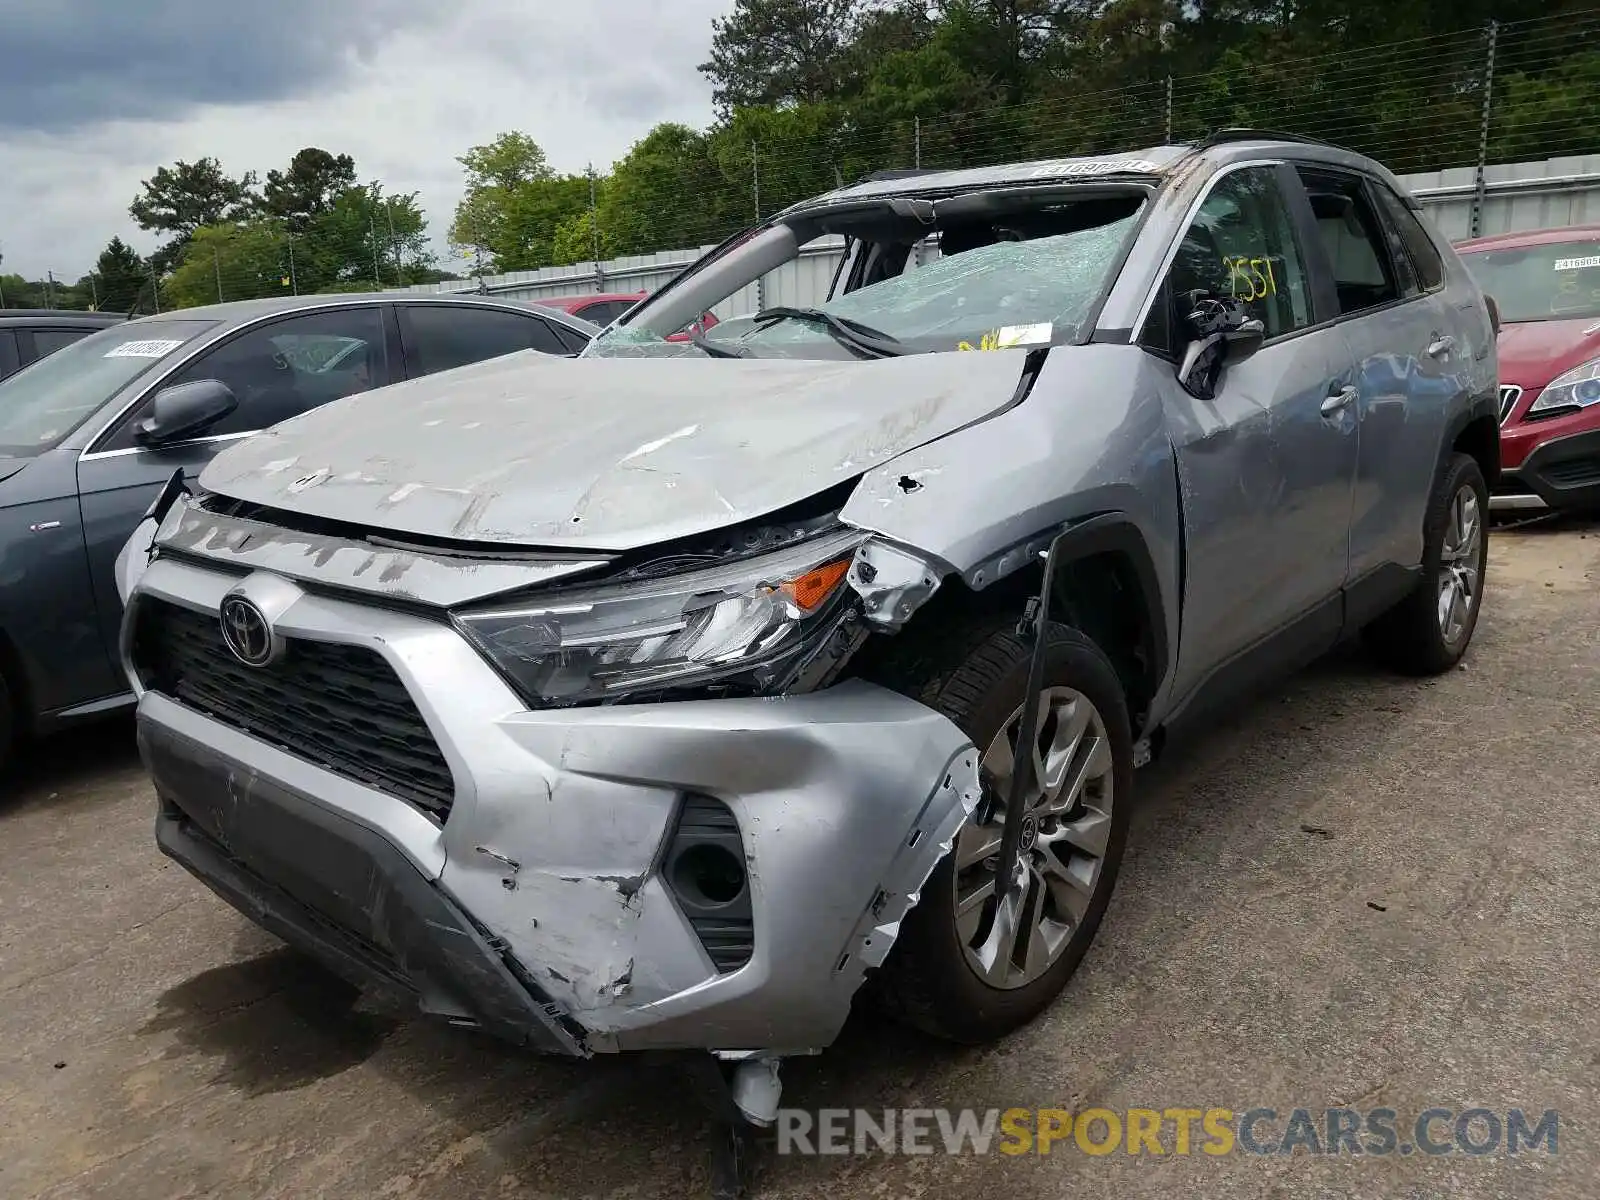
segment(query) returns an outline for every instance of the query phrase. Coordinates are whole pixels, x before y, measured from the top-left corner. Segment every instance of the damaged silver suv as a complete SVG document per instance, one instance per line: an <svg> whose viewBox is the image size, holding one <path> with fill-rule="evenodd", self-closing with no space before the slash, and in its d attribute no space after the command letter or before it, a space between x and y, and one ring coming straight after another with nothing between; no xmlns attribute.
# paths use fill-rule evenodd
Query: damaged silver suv
<svg viewBox="0 0 1600 1200"><path fill-rule="evenodd" d="M160 799L159 846L254 920L351 977L441 1017L555 1053L706 1050L723 1061L745 1116L772 1115L778 1059L829 1045L863 982L919 1028L967 1043L1003 1036L1053 1002L1084 955L1106 908L1125 843L1133 774L1172 727L1360 632L1390 665L1417 674L1448 669L1468 648L1484 588L1487 488L1498 472L1495 329L1486 300L1390 172L1327 144L1238 132L1124 155L869 180L795 206L715 250L615 324L576 361L517 355L369 392L293 419L218 455L190 495L173 487L126 556L124 653L139 694L139 742ZM845 253L820 304L735 309L814 242ZM683 342L668 337L715 306L733 316Z"/></svg>

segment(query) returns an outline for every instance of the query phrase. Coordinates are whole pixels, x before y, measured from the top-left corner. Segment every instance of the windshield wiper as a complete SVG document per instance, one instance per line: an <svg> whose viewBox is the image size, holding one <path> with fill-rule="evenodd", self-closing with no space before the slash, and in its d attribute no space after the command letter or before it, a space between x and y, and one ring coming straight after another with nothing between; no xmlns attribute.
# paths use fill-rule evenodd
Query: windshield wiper
<svg viewBox="0 0 1600 1200"><path fill-rule="evenodd" d="M848 318L842 318L821 309L784 306L775 306L756 313L753 319L757 323L785 319L792 319L821 324L838 341L848 347L879 357L897 356L912 353L899 340L888 334Z"/></svg>
<svg viewBox="0 0 1600 1200"><path fill-rule="evenodd" d="M709 356L716 358L748 358L748 349L744 347L732 349L715 344L698 331L690 331L689 336L690 343Z"/></svg>

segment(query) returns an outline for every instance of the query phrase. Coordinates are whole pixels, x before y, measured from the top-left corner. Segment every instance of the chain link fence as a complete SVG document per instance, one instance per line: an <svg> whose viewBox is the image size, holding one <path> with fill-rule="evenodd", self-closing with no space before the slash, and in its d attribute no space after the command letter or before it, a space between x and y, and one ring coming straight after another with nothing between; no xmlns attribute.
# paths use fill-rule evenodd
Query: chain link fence
<svg viewBox="0 0 1600 1200"><path fill-rule="evenodd" d="M814 106L775 116L770 123L735 120L651 159L644 169L571 184L581 198L558 230L531 223L527 237L542 248L534 261L587 264L591 281L579 290L605 290L609 260L674 252L672 259L725 238L785 206L883 169L977 167L1012 160L1094 154L1197 139L1224 127L1250 126L1327 140L1370 155L1400 174L1467 167L1477 181L1468 232L1479 232L1487 166L1600 153L1600 8L1298 58L1258 58L1239 50L1224 51L1220 65L1203 73L1166 75L1107 92L1068 91L1021 104L949 113L879 112L862 104ZM256 228L218 237L157 287L153 276L112 288L136 312L262 296L409 287L434 278L421 237L393 234L381 211L335 243ZM466 247L463 260L437 264L468 280L440 285L442 291L469 288L497 266L484 246ZM105 308L106 282L89 277Z"/></svg>

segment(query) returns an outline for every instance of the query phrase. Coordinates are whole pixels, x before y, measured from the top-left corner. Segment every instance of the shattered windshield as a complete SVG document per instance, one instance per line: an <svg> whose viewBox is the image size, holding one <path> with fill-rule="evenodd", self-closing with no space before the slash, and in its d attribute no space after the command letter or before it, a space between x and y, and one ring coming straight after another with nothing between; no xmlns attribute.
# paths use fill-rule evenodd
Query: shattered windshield
<svg viewBox="0 0 1600 1200"><path fill-rule="evenodd" d="M1135 230L1142 205L1136 197L1116 200L1062 204L1016 217L949 223L935 237L857 243L855 257L867 266L861 286L829 299L774 306L767 312L732 313L706 332L699 348L683 342L668 348L660 337L633 324L614 327L590 347L590 356L714 355L720 357L849 357L849 338L825 319L830 316L905 353L980 350L1059 343L1076 339L1110 281L1125 242Z"/></svg>
<svg viewBox="0 0 1600 1200"><path fill-rule="evenodd" d="M1003 346L1044 344L1075 336L1096 299L1134 218L1087 230L1020 241L1005 241L964 251L853 292L819 306L823 311L869 325L900 341L928 350L992 349ZM739 340L754 347L812 341L828 335L812 323L781 321L758 325Z"/></svg>

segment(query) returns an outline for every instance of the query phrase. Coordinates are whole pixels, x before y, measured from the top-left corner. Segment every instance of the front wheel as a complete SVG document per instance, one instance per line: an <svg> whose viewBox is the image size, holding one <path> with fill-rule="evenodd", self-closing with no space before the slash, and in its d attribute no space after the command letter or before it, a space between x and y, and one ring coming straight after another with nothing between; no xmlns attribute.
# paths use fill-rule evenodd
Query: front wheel
<svg viewBox="0 0 1600 1200"><path fill-rule="evenodd" d="M1126 841L1132 774L1132 740L1125 700L1116 672L1097 646L1077 631L1057 624L1049 626L1038 726L1021 744L1032 748L1034 786L1026 797L1015 885L999 889L995 871L1013 766L1013 748L1026 694L1031 650L1013 633L1014 616L969 627L964 638L941 637L939 652L906 654L904 667L881 679L950 717L982 751L983 801L922 889L920 902L908 913L877 989L892 1012L928 1033L962 1043L995 1040L1032 1019L1058 997L1089 947L1108 904Z"/></svg>
<svg viewBox="0 0 1600 1200"><path fill-rule="evenodd" d="M1378 657L1393 668L1415 676L1441 673L1456 664L1468 648L1480 614L1487 569L1489 496L1486 481L1475 459L1457 452L1448 460L1431 496L1425 519L1422 572L1412 593L1368 627L1365 638Z"/></svg>

